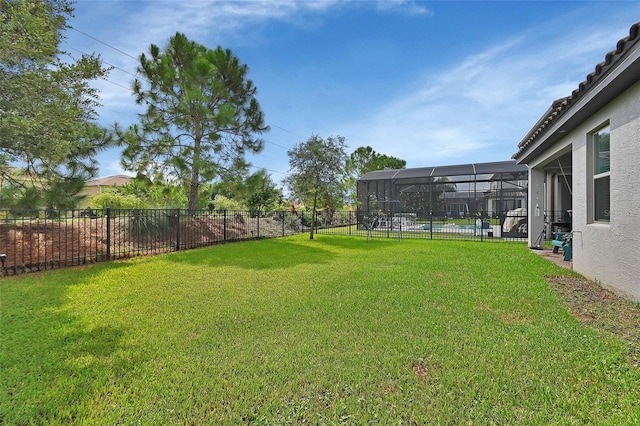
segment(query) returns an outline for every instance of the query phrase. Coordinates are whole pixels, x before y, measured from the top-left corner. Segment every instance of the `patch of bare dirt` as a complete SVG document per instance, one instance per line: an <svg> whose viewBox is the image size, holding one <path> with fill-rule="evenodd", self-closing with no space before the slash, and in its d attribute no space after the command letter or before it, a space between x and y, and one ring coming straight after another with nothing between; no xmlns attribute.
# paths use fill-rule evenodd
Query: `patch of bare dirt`
<svg viewBox="0 0 640 426"><path fill-rule="evenodd" d="M596 283L579 276L550 276L545 277L563 300L574 317L593 328L613 336L625 342L628 347L628 354L631 364L640 369L640 304L632 302L604 288Z"/></svg>
<svg viewBox="0 0 640 426"><path fill-rule="evenodd" d="M429 362L424 359L420 358L413 361L411 365L411 369L416 378L428 381L435 380L437 376L437 372L440 368L440 367Z"/></svg>

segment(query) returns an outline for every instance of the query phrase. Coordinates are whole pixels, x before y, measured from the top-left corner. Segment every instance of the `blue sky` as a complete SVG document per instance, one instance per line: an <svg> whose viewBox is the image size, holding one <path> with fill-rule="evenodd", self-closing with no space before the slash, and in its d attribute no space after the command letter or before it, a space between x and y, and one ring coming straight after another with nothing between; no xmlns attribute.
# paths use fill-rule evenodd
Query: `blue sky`
<svg viewBox="0 0 640 426"><path fill-rule="evenodd" d="M569 95L629 30L632 24L640 20L640 1L583 2L579 1L405 1L401 0L361 1L321 0L197 1L77 1L75 13L63 47L73 56L93 52L100 54L106 65L114 67L107 80L94 83L101 93L100 123L109 127L116 121L125 126L137 121L138 108L130 91L139 55L152 43L163 47L177 31L208 47L228 47L250 68L249 75L258 89L257 97L272 131L262 135L266 142L263 153L248 158L254 167L267 169L277 183L289 172L287 150L312 136L345 136L350 152L361 146L372 146L377 152L405 159L408 167L415 167L509 160L519 142L555 99ZM100 154L100 177L120 173L118 149Z"/></svg>

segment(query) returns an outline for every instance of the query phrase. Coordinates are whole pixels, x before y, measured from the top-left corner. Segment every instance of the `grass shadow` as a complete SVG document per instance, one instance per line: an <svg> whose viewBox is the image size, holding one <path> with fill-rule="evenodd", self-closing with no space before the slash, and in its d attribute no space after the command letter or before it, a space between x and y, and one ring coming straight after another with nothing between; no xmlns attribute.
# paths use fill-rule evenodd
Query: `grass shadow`
<svg viewBox="0 0 640 426"><path fill-rule="evenodd" d="M103 377L112 375L115 368L126 368L113 362L112 355L122 348L122 337L125 331L119 327L87 324L70 305L70 288L96 278L105 270L124 268L126 264L114 263L70 270L47 272L45 280L42 273L6 278L0 281L0 290L2 294L2 314L0 320L0 339L3 343L3 349L0 353L0 374L3 378L0 388L0 419L7 424L70 424L87 415Z"/></svg>
<svg viewBox="0 0 640 426"><path fill-rule="evenodd" d="M396 246L400 243L397 239L377 238L366 239L366 237L357 237L342 235L327 235L321 234L315 237L313 241L317 244L336 248L352 250L379 250L388 247L392 247Z"/></svg>
<svg viewBox="0 0 640 426"><path fill-rule="evenodd" d="M278 238L247 242L228 244L176 253L166 256L167 261L179 263L187 263L196 265L219 266L231 266L246 269L256 270L275 269L285 269L304 264L328 264L337 254L331 251L300 239Z"/></svg>

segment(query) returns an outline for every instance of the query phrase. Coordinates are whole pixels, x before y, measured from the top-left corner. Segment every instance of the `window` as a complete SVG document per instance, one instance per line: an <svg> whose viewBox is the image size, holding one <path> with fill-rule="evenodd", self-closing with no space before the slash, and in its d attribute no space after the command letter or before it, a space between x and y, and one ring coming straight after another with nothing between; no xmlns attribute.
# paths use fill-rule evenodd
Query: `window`
<svg viewBox="0 0 640 426"><path fill-rule="evenodd" d="M594 221L599 222L608 222L610 219L610 125L601 129L594 134L593 141L593 215Z"/></svg>

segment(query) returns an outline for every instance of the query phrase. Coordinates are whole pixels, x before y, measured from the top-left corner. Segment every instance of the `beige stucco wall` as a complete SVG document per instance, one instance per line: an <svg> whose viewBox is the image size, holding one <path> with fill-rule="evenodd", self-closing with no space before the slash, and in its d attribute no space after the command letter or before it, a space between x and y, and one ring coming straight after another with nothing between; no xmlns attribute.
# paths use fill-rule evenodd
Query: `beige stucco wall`
<svg viewBox="0 0 640 426"><path fill-rule="evenodd" d="M128 184L132 179L131 177L123 175L116 175L104 178L96 179L88 181L82 191L82 195L88 198L100 194L102 191L102 189L113 186L122 186Z"/></svg>

